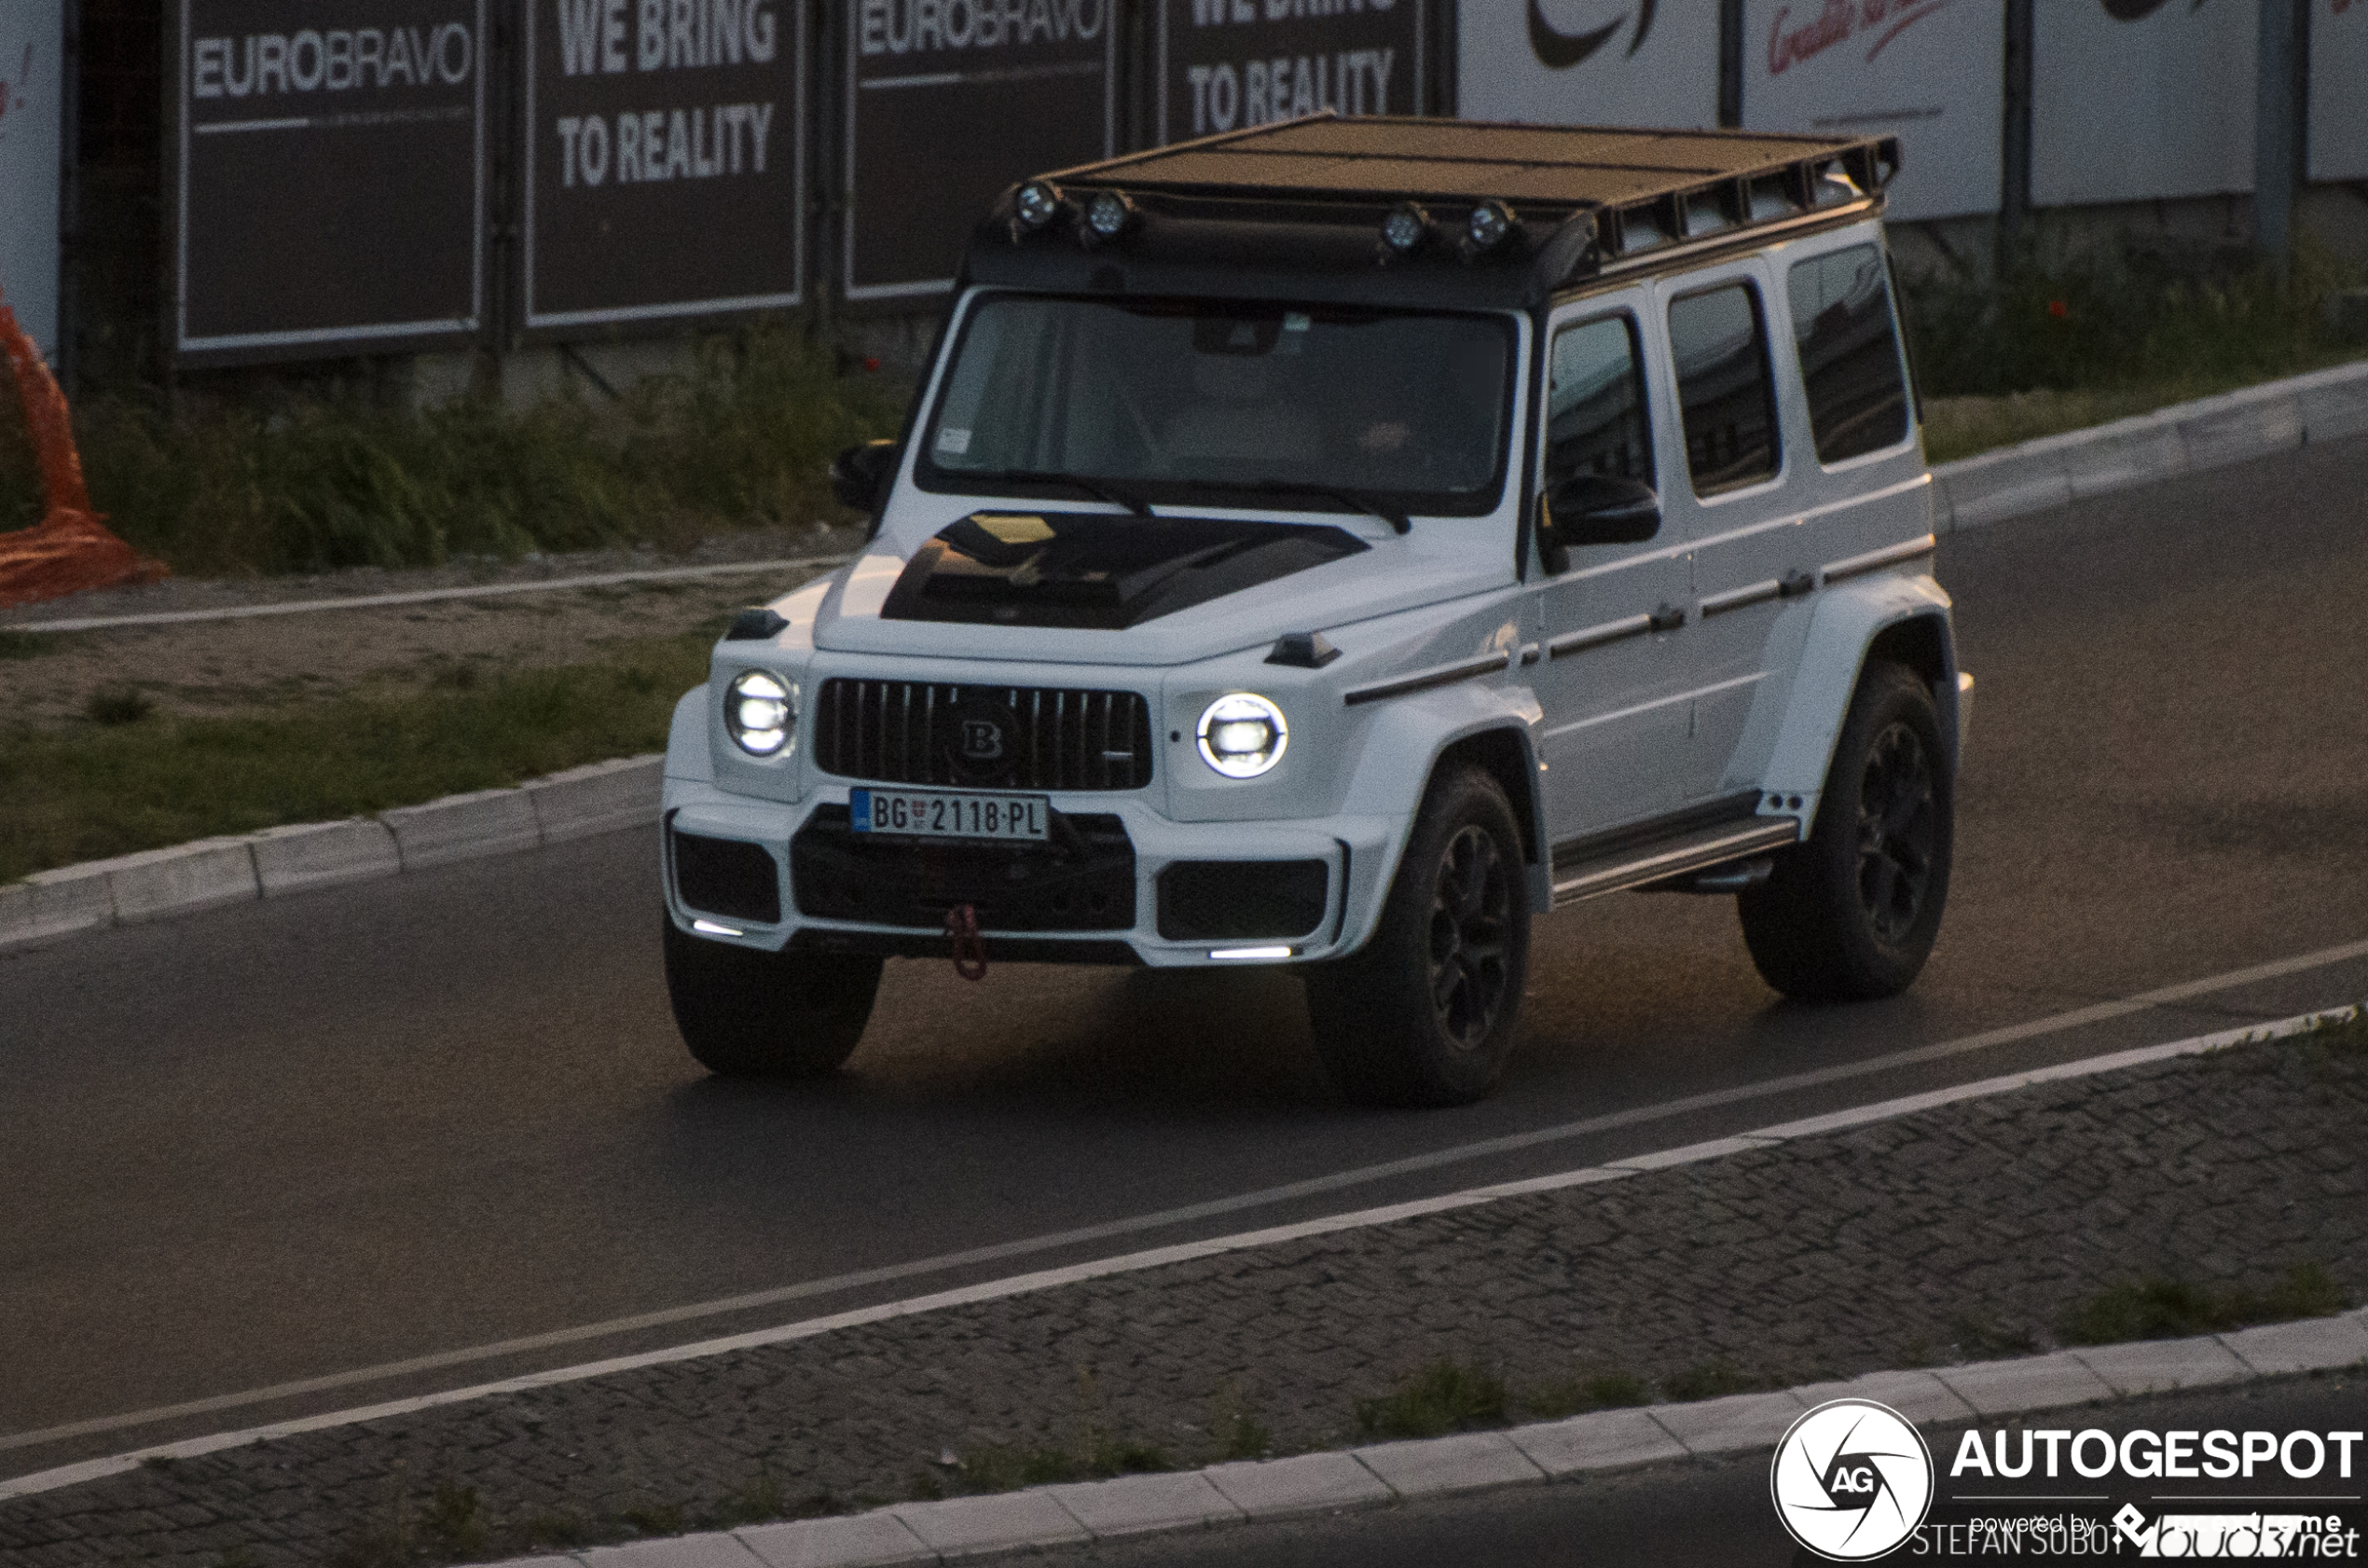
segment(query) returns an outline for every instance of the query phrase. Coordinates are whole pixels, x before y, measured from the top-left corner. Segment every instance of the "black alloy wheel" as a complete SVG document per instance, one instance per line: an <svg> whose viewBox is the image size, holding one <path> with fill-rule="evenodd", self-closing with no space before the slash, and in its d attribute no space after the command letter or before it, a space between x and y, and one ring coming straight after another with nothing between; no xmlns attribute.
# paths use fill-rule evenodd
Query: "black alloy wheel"
<svg viewBox="0 0 2368 1568"><path fill-rule="evenodd" d="M1462 1051L1477 1051L1493 1030L1507 1000L1513 881L1494 838L1478 825L1466 825L1451 839L1436 868L1430 944L1431 992L1439 1029L1449 1042Z"/></svg>
<svg viewBox="0 0 2368 1568"><path fill-rule="evenodd" d="M1896 664L1876 661L1863 674L1837 740L1819 806L1806 840L1779 853L1769 880L1739 895L1738 909L1750 955L1765 981L1789 997L1805 1001L1865 1000L1897 995L1916 979L1934 947L1945 908L1953 850L1953 777L1932 688L1921 674Z"/></svg>
<svg viewBox="0 0 2368 1568"><path fill-rule="evenodd" d="M1509 1057L1524 983L1530 927L1522 834L1502 782L1479 767L1442 768L1425 795L1371 935L1355 954L1311 967L1304 974L1315 1042L1328 1070L1346 1096L1361 1103L1394 1106L1448 1106L1472 1103L1493 1088Z"/></svg>
<svg viewBox="0 0 2368 1568"><path fill-rule="evenodd" d="M1936 836L1934 769L1921 740L1910 724L1895 721L1875 738L1860 791L1858 885L1862 905L1874 934L1887 943L1897 944L1916 924L1931 886Z"/></svg>

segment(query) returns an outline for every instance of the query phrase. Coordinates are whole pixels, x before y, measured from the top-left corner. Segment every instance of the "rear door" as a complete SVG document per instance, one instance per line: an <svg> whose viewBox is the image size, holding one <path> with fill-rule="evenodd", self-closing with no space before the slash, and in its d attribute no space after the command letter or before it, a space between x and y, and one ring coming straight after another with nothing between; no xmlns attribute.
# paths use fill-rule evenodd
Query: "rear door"
<svg viewBox="0 0 2368 1568"><path fill-rule="evenodd" d="M1728 770L1769 669L1769 610L1804 580L1792 575L1814 564L1807 557L1794 501L1773 343L1782 319L1771 305L1769 268L1755 256L1665 282L1655 289L1673 379L1674 415L1683 433L1684 462L1662 490L1665 524L1690 548L1690 595L1696 621L1682 639L1693 717L1682 765L1684 800L1698 803L1736 791Z"/></svg>
<svg viewBox="0 0 2368 1568"><path fill-rule="evenodd" d="M1691 641L1698 690L1690 793L1700 799L1756 788L1783 705L1808 617L1790 613L1801 598L1869 557L1929 530L1929 489L1910 416L1905 369L1879 241L1872 227L1797 244L1669 285L1665 311L1688 456L1687 482L1664 501L1691 546L1698 622Z"/></svg>
<svg viewBox="0 0 2368 1568"><path fill-rule="evenodd" d="M1542 746L1549 828L1560 846L1670 811L1676 804L1691 718L1687 678L1676 632L1689 592L1685 546L1665 529L1644 543L1574 547L1562 573L1534 577L1540 652L1532 684L1546 712ZM1647 345L1649 292L1642 288L1566 306L1550 317L1538 494L1570 475L1591 472L1656 483L1665 459L1651 410L1666 399Z"/></svg>

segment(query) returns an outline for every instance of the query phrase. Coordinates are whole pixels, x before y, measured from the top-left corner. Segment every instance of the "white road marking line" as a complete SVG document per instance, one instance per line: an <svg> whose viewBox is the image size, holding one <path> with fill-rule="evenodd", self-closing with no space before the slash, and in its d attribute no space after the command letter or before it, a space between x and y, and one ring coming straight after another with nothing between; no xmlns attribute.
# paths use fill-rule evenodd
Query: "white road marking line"
<svg viewBox="0 0 2368 1568"><path fill-rule="evenodd" d="M250 1443L655 1366L801 1340L848 1327L1272 1245L1401 1221L1521 1196L1615 1180L1651 1171L1775 1146L1782 1142L2044 1083L2100 1074L2255 1039L2270 1039L2298 1033L2336 1013L2311 1013L1985 1080L1593 1166L1028 1273L773 1327L540 1372L497 1382L174 1442L0 1481L0 1501L122 1473L153 1457L186 1459ZM18 1447L163 1418L161 1413L141 1413L13 1436L0 1446ZM268 1390L176 1408L168 1413L195 1413L280 1396ZM314 1386L336 1386L338 1380L322 1379Z"/></svg>
<svg viewBox="0 0 2368 1568"><path fill-rule="evenodd" d="M667 1309L174 1404L0 1437L0 1451L353 1386L800 1300L1184 1224L1601 1133L1937 1060L2126 1016L2166 1003L2368 956L2368 940L2247 968L1953 1040L1666 1101L1521 1134L1509 1135L1166 1210Z"/></svg>
<svg viewBox="0 0 2368 1568"><path fill-rule="evenodd" d="M32 635L194 623L295 613L389 607L440 601L637 584L691 580L838 565L851 557L833 556L596 574L574 577L344 598L269 603L207 610L4 623L0 628Z"/></svg>

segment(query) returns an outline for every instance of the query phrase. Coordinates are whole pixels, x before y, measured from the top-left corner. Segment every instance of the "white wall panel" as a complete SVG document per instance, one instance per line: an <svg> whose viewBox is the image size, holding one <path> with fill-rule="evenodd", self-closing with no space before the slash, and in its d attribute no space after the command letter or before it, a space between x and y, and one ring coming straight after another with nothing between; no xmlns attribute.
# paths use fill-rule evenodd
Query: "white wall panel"
<svg viewBox="0 0 2368 1568"><path fill-rule="evenodd" d="M1466 118L1552 123L1689 128L1715 127L1718 103L1718 7L1711 0L1462 0L1458 23L1458 114Z"/></svg>
<svg viewBox="0 0 2368 1568"><path fill-rule="evenodd" d="M1890 188L1890 213L1896 218L1923 219L1996 211L2000 199L2004 7L1974 0L1854 0L1853 4L1822 6L1804 0L1746 0L1743 44L1743 119L1746 129L1839 136L1896 134L1902 144L1902 171Z"/></svg>
<svg viewBox="0 0 2368 1568"><path fill-rule="evenodd" d="M2042 0L2034 7L2032 201L2041 206L2086 204L2251 190L2259 0Z"/></svg>

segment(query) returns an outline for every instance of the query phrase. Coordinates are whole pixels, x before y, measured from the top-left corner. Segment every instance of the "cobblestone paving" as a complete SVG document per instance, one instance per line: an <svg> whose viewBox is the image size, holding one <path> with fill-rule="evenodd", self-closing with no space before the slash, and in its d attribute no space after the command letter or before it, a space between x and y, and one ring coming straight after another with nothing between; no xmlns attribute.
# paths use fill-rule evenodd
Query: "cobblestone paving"
<svg viewBox="0 0 2368 1568"><path fill-rule="evenodd" d="M2368 1277L2368 1054L2285 1041L2034 1089L1700 1164L1196 1261L733 1354L296 1437L0 1504L0 1561L30 1568L128 1561L217 1568L427 1561L685 1528L778 1511L890 1501L964 1476L931 1463L947 1448L1013 1484L1029 1452L1077 1454L1097 1442L1153 1444L1179 1465L1216 1458L1217 1426L1247 1415L1283 1452L1356 1440L1357 1405L1439 1356L1493 1365L1514 1391L1512 1415L1552 1412L1541 1389L1617 1369L1680 1396L1733 1375L1772 1384L2045 1348L2071 1306L2108 1286L2148 1275L2258 1290L2298 1263L2322 1265L2357 1301Z"/></svg>

